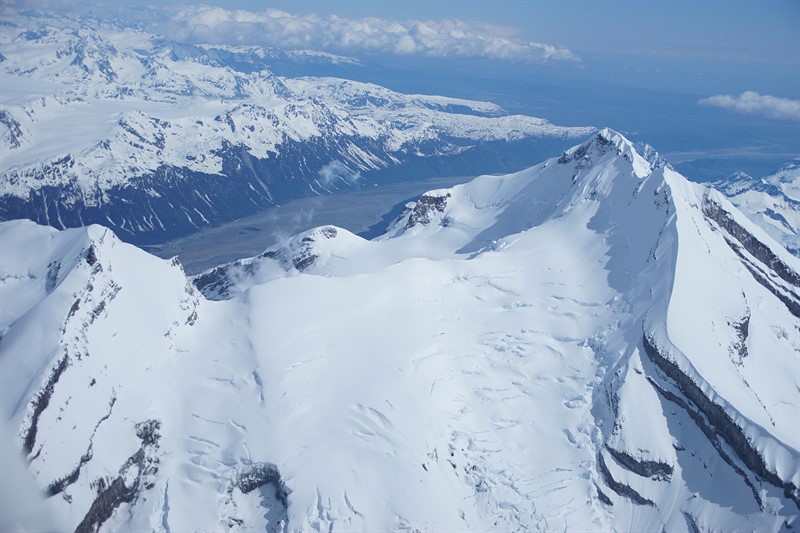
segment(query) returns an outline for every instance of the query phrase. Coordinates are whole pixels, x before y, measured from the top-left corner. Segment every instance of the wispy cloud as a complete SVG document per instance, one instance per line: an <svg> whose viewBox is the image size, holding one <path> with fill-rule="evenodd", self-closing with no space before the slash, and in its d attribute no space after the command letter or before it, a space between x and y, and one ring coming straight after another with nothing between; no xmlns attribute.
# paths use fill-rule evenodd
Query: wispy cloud
<svg viewBox="0 0 800 533"><path fill-rule="evenodd" d="M423 20L390 21L377 18L348 19L336 16L297 15L274 9L256 12L208 6L187 6L178 9L159 30L174 39L191 43L272 46L289 49L313 49L347 54L370 53L385 53L399 55L416 55L434 57L466 57L537 62L580 62L580 58L570 50L543 43L512 38L503 29L484 24L452 20L427 21Z"/></svg>
<svg viewBox="0 0 800 533"><path fill-rule="evenodd" d="M318 172L319 179L324 186L329 186L339 180L343 181L350 185L356 185L361 179L361 175L359 171L354 172L345 165L339 161L334 160L321 168Z"/></svg>
<svg viewBox="0 0 800 533"><path fill-rule="evenodd" d="M741 113L754 114L765 116L769 118L800 121L800 100L795 100L768 95L764 95L751 91L746 91L739 95L718 95L699 100L700 105L719 107Z"/></svg>

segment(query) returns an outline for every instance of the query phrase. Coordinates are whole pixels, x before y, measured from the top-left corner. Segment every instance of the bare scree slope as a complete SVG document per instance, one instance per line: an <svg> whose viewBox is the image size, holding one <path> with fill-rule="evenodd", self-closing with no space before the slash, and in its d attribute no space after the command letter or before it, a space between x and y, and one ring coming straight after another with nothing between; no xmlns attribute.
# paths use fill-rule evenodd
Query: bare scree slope
<svg viewBox="0 0 800 533"><path fill-rule="evenodd" d="M800 267L797 260L715 191L690 182L667 166L643 159L623 136L606 129L592 139L530 169L425 194L379 238L369 242L331 225L314 229L262 254L188 279L177 261L162 261L124 243L102 226L60 231L19 220L0 224L3 250L0 381L4 430L14 433L61 524L80 531L241 529L298 530L776 530L797 525L800 477L798 380Z"/></svg>

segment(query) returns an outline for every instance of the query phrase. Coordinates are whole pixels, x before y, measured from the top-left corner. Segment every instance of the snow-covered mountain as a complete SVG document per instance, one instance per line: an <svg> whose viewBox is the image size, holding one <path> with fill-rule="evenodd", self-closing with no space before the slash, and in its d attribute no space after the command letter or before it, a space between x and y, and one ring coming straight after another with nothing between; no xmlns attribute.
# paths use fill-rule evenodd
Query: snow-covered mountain
<svg viewBox="0 0 800 533"><path fill-rule="evenodd" d="M530 169L504 176L483 176L463 185L424 194L378 239L367 241L332 225L316 228L262 254L188 279L178 262L155 259L99 226L61 231L18 220L1 224L0 395L4 433L14 434L58 524L81 531L111 530L482 530L723 530L777 531L796 527L800 501L800 374L800 262L742 214L720 192L690 182L666 165L652 165L621 135L605 129L590 140Z"/></svg>
<svg viewBox="0 0 800 533"><path fill-rule="evenodd" d="M731 202L752 220L795 255L800 257L800 160L795 160L784 165L775 171L761 178L755 178L743 173L738 173L727 178L719 180L712 185L726 195Z"/></svg>
<svg viewBox="0 0 800 533"><path fill-rule="evenodd" d="M594 129L559 127L539 118L509 114L494 104L433 96L400 94L376 85L329 78L281 78L270 72L269 65L274 61L343 62L349 59L310 52L284 52L253 47L194 46L171 42L141 30L98 21L18 14L3 16L0 107L0 219L28 218L60 228L100 222L130 241L151 242L186 233L203 226L229 220L293 198L349 187L390 167L397 173L476 173L531 164L591 133Z"/></svg>

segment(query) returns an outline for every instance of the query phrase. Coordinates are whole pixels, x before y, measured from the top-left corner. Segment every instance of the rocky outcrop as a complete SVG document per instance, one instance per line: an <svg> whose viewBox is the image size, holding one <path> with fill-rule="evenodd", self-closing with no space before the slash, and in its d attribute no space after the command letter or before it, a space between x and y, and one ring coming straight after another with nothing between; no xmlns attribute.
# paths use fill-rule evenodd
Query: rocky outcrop
<svg viewBox="0 0 800 533"><path fill-rule="evenodd" d="M669 481L673 472L673 468L671 465L657 461L641 459L637 459L627 452L615 449L607 445L606 449L619 464L630 471L635 473L640 476L661 481Z"/></svg>
<svg viewBox="0 0 800 533"><path fill-rule="evenodd" d="M277 468L274 464L258 462L252 464L238 473L235 485L242 493L246 494L265 485L273 485L275 492L275 497L286 509L288 506L288 496L286 488Z"/></svg>
<svg viewBox="0 0 800 533"><path fill-rule="evenodd" d="M27 424L27 429L23 431L23 447L26 453L30 454L35 446L38 429L38 422L41 415L48 406L54 391L55 386L71 362L68 354L65 354L51 370L50 374L44 385L34 397L30 404L30 413Z"/></svg>
<svg viewBox="0 0 800 533"><path fill-rule="evenodd" d="M3 124L8 130L3 140L5 141L10 149L18 148L22 146L24 132L20 123L6 110L0 110L0 124Z"/></svg>
<svg viewBox="0 0 800 533"><path fill-rule="evenodd" d="M604 481L609 488L619 495L626 498L639 505L655 506L654 502L644 497L631 487L614 479L609 469L601 452L597 456L597 463L601 475Z"/></svg>
<svg viewBox="0 0 800 533"><path fill-rule="evenodd" d="M778 298L794 316L800 318L800 275L780 258L765 244L760 241L734 220L733 216L724 209L721 205L706 194L703 199L702 208L703 214L712 221L725 233L724 238L726 243L736 254L755 280Z"/></svg>
<svg viewBox="0 0 800 533"><path fill-rule="evenodd" d="M444 213L448 200L451 197L450 193L442 194L426 193L417 200L409 216L406 228L411 228L417 225L425 225L430 224L436 214Z"/></svg>
<svg viewBox="0 0 800 533"><path fill-rule="evenodd" d="M276 465L271 463L255 462L244 465L237 473L235 478L229 487L223 507L227 508L228 514L224 519L229 527L233 529L245 529L252 526L241 517L236 503L237 497L234 492L245 496L260 490L260 498L259 505L265 512L264 518L267 520L266 529L269 533L278 533L286 530L288 506L288 491Z"/></svg>
<svg viewBox="0 0 800 533"><path fill-rule="evenodd" d="M800 275L779 258L770 248L755 237L743 227L735 221L734 217L729 213L717 202L712 199L706 194L703 199L702 210L704 215L715 222L724 230L737 241L754 257L766 266L770 271L774 272L781 278L794 287L800 288Z"/></svg>
<svg viewBox="0 0 800 533"><path fill-rule="evenodd" d="M673 362L653 340L643 335L643 345L645 354L675 385L696 410L700 412L709 423L697 423L718 451L724 454L715 441L717 436L723 439L733 450L746 467L761 479L783 490L785 497L791 500L800 510L800 491L792 482L783 480L769 468L764 458L755 448L742 430L725 411L722 407L710 400L696 383ZM698 422L697 414L692 415L693 409L685 402L681 402L689 414ZM664 388L657 387L658 391L664 395Z"/></svg>
<svg viewBox="0 0 800 533"><path fill-rule="evenodd" d="M159 459L157 455L158 443L160 437L159 430L162 424L157 420L147 420L136 425L136 434L141 440L141 447L119 468L119 475L108 484L102 481L99 485L99 493L85 516L76 528L76 533L96 533L121 504L134 502L142 491L154 487L147 479L158 472Z"/></svg>
<svg viewBox="0 0 800 533"><path fill-rule="evenodd" d="M242 282L247 285L252 284L264 262L273 261L285 272L306 272L316 264L324 253L320 246L324 241L335 239L339 236L339 230L333 226L322 226L303 233L283 244L269 249L258 256L237 261L217 267L193 277L191 281L198 290L208 299L215 300L224 300L230 298L237 290L237 286Z"/></svg>

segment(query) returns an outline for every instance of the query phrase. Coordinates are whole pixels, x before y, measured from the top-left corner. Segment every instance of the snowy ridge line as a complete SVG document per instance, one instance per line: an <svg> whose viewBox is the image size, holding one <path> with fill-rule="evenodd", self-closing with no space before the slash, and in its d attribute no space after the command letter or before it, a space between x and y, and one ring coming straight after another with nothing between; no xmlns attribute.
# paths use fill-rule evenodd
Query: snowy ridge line
<svg viewBox="0 0 800 533"><path fill-rule="evenodd" d="M794 472L784 479L766 465L763 457L765 445L760 451L747 435L755 430L761 438L768 435L766 431L736 412L737 423L729 413L731 407L725 406L724 400L718 397L713 399L703 392L703 387L695 381L701 378L694 372L687 373L676 361L674 347L667 352L660 348L654 339L645 334L643 338L644 351L653 363L678 386L679 390L698 408L713 425L715 432L723 438L734 450L747 467L764 480L782 489L785 496L793 501L800 510L800 490L798 486L800 479L800 454L776 439L772 441L778 448L778 454L785 456L775 460L782 465L794 464ZM683 355L683 365L691 365ZM776 451L774 447L770 452L775 456ZM670 358L665 353L674 354ZM742 421L746 429L742 429Z"/></svg>
<svg viewBox="0 0 800 533"><path fill-rule="evenodd" d="M786 282L795 287L800 289L800 275L797 270L789 267L787 263L756 237L735 221L735 217L722 208L718 200L712 198L712 194L709 190L703 197L703 213L714 220L723 229L739 242L752 256L756 258ZM791 257L790 261L795 259Z"/></svg>
<svg viewBox="0 0 800 533"><path fill-rule="evenodd" d="M128 239L183 234L297 197L333 192L356 185L364 174L391 169L430 172L441 159L455 172L482 172L517 159L530 165L530 153L563 146L594 131L592 127L561 127L540 118L509 114L495 104L436 96L404 95L373 84L330 78L291 79L274 76L263 61L250 54L247 60L208 49L171 43L137 29L19 14L10 18L18 28L0 36L6 60L0 63L5 92L0 97L0 141L7 151L0 164L0 219L27 218L59 228L103 222ZM68 125L72 136L59 135Z"/></svg>
<svg viewBox="0 0 800 533"><path fill-rule="evenodd" d="M800 296L796 290L800 288L800 276L797 269L790 268L789 263L796 262L795 258L788 256L784 260L754 235L741 226L729 212L724 210L719 199L712 199L713 190L704 194L702 201L702 211L704 215L715 222L721 230L727 234L725 241L741 260L743 264L752 275L754 279L780 299L790 312L796 317L800 318ZM746 251L750 259L742 252L742 248Z"/></svg>
<svg viewBox="0 0 800 533"><path fill-rule="evenodd" d="M369 241L332 225L301 232L260 254L187 278L178 261L158 260L97 227L59 232L21 220L0 224L4 258L0 289L3 338L0 362L0 410L22 449L27 418L65 347L72 357L40 414L29 469L42 488L79 470L50 503L66 528L157 530L246 529L292 532L312 529L525 530L784 530L795 527L798 515L797 366L800 332L787 306L748 272L747 261L757 264L771 283L788 285L775 261L761 261L702 210L708 189L642 157L624 136L607 129L554 158L512 175L482 176L462 185L425 193L379 237ZM755 239L791 272L799 272L791 255L723 200L720 208L738 224L741 240ZM145 449L135 421L158 421L158 441ZM97 315L92 311L113 292L116 296ZM80 307L63 326L76 297ZM117 397L109 416L108 397Z"/></svg>
<svg viewBox="0 0 800 533"><path fill-rule="evenodd" d="M648 381L658 394L683 409L697 425L708 439L719 455L733 470L738 475L751 491L754 499L758 504L760 510L764 511L764 503L758 490L744 470L738 466L737 462L728 455L728 451L723 447L717 438L714 428L705 416L696 410L691 408L687 401L680 396L678 392L673 392L665 388L652 377L647 376Z"/></svg>
<svg viewBox="0 0 800 533"><path fill-rule="evenodd" d="M710 184L726 196L738 209L796 257L800 255L800 186L800 162L794 160L762 178L755 178L743 173L738 173Z"/></svg>

